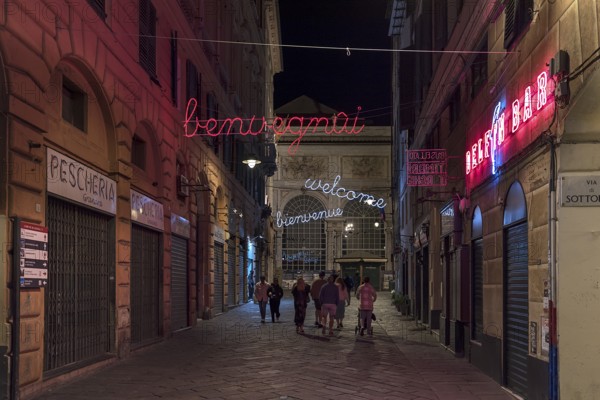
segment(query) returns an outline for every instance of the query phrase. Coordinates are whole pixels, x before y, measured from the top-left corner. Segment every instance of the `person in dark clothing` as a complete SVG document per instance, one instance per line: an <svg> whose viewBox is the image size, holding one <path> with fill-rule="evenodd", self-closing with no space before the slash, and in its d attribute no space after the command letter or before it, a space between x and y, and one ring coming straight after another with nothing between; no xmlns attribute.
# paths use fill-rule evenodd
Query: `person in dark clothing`
<svg viewBox="0 0 600 400"><path fill-rule="evenodd" d="M360 276L358 272L356 272L354 277L353 282L354 293L356 294L358 287L361 285Z"/></svg>
<svg viewBox="0 0 600 400"><path fill-rule="evenodd" d="M269 304L271 313L271 317L273 324L275 321L275 317L278 322L280 317L280 312L279 310L281 298L283 297L283 289L279 284L277 278L274 278L272 283L267 291L267 294L269 298Z"/></svg>
<svg viewBox="0 0 600 400"><path fill-rule="evenodd" d="M248 300L251 301L253 300L254 294L254 284L255 286L254 277L254 272L252 269L249 273L248 278Z"/></svg>
<svg viewBox="0 0 600 400"><path fill-rule="evenodd" d="M353 279L347 274L346 273L344 280L348 293L351 293L354 285Z"/></svg>
<svg viewBox="0 0 600 400"><path fill-rule="evenodd" d="M294 298L294 307L295 311L294 320L296 327L296 333L304 333L304 323L306 315L306 310L308 302L310 302L310 295L311 289L310 285L306 284L305 283L302 277L299 277L297 281L294 285L292 289L292 294Z"/></svg>

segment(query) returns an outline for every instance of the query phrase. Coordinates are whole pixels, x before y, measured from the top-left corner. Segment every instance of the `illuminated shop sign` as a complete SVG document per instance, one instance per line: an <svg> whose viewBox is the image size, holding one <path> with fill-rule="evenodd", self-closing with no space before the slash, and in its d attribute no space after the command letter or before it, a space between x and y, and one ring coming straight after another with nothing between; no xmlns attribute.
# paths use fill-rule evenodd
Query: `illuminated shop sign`
<svg viewBox="0 0 600 400"><path fill-rule="evenodd" d="M358 134L365 128L364 124L358 126L358 117L361 107L357 108L356 114L352 119L345 112L339 112L332 117L309 117L295 116L283 118L279 117L273 118L272 122L268 122L266 116L258 117L254 115L250 118L245 119L240 117L220 119L211 118L202 121L197 118L198 101L194 98L190 98L187 104L184 125L184 136L189 137L201 135L216 137L223 134L227 135L238 133L244 136L250 135L255 136L271 131L278 135L288 134L298 136L288 147L288 153L293 156L296 152L305 133L315 133L319 127L323 127L323 132L328 135L335 134Z"/></svg>
<svg viewBox="0 0 600 400"><path fill-rule="evenodd" d="M293 216L288 216L282 217L279 211L276 214L276 221L277 227L281 228L283 226L287 227L293 225L297 223L305 223L318 220L329 218L342 216L343 210L339 208L335 208L337 209L317 211L301 215Z"/></svg>
<svg viewBox="0 0 600 400"><path fill-rule="evenodd" d="M308 189L315 191L321 189L323 193L336 196L340 198L346 198L349 200L357 200L365 202L366 204L380 208L384 208L386 205L385 200L382 198L375 200L375 197L369 194L348 190L342 187L337 188L337 184L341 178L338 174L334 180L333 184L326 183L322 183L322 180L311 179L307 179L304 186Z"/></svg>
<svg viewBox="0 0 600 400"><path fill-rule="evenodd" d="M502 160L502 145L509 136L515 135L545 107L549 102L552 92L548 87L548 81L547 72L544 71L538 75L534 84L527 86L523 92L521 97L512 101L508 106L502 101L497 104L493 111L491 127L473 143L469 146L465 155L465 170L467 176L482 168L485 163L491 164L491 173L495 174Z"/></svg>
<svg viewBox="0 0 600 400"><path fill-rule="evenodd" d="M445 149L429 149L425 150L407 150L407 180L408 186L446 186L447 182L447 155Z"/></svg>

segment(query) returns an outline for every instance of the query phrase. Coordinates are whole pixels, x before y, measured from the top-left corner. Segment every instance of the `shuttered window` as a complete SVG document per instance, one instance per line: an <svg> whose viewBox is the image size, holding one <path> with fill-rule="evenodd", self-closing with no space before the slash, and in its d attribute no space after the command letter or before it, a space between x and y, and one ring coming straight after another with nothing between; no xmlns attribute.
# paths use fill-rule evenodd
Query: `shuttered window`
<svg viewBox="0 0 600 400"><path fill-rule="evenodd" d="M176 107L178 103L178 76L179 72L178 63L178 54L177 31L171 31L170 47L171 53L170 55L171 59L170 66L171 64L171 101Z"/></svg>
<svg viewBox="0 0 600 400"><path fill-rule="evenodd" d="M200 74L199 74L195 65L189 58L186 62L186 103L192 98L196 99L197 103L197 107L195 112L192 117L192 121L195 121L195 118L202 119L201 112L201 82L202 78Z"/></svg>
<svg viewBox="0 0 600 400"><path fill-rule="evenodd" d="M157 74L156 71L156 10L150 0L140 0L139 5L139 63L148 73L152 78L156 79Z"/></svg>
<svg viewBox="0 0 600 400"><path fill-rule="evenodd" d="M106 18L105 4L105 0L88 0L88 2L93 9L97 12L99 16L103 18L103 19Z"/></svg>
<svg viewBox="0 0 600 400"><path fill-rule="evenodd" d="M532 20L533 0L504 0L505 8L505 25L504 48L508 49L521 34L531 21Z"/></svg>

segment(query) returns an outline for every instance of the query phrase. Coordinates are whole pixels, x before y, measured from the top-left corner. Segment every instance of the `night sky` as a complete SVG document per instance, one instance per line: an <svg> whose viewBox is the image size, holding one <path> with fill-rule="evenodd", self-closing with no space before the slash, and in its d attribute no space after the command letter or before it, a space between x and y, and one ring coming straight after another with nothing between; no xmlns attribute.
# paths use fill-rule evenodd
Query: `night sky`
<svg viewBox="0 0 600 400"><path fill-rule="evenodd" d="M275 104L276 108L302 95L306 95L337 110L352 114L356 112L357 106L362 106L361 116L374 119L378 124L389 124L391 119L391 52L352 51L348 57L345 50L306 49L288 48L283 47L283 71L275 76ZM388 20L386 20L386 0L279 0L281 24L282 44L318 46L374 48L390 48L391 39L388 35Z"/></svg>

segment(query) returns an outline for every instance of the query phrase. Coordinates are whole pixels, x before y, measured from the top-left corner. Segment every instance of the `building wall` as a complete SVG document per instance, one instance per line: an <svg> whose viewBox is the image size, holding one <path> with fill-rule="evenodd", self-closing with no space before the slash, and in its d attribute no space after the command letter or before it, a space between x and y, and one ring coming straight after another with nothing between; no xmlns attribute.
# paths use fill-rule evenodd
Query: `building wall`
<svg viewBox="0 0 600 400"><path fill-rule="evenodd" d="M170 41L165 39L176 29L179 38L205 37L255 42L264 37L278 40L277 2L190 2L196 9L171 8L166 2L153 2L157 14L156 77L151 77L138 63L138 8L131 3L107 2L105 19L85 2L13 2L2 3L0 43L3 94L1 100L3 120L0 143L5 165L0 175L1 191L2 237L8 238L15 227L5 218L16 216L34 224L47 225L47 149L53 149L116 181L116 213L114 217L115 313L114 356L126 357L131 353L130 278L132 206L130 202L130 190L135 189L164 206L164 227L160 265L160 323L161 337L171 337L171 215L180 215L190 221L191 233L188 248L189 325L196 325L196 317L211 316L214 260L212 226L218 224L228 231L250 236L260 225L262 195L246 190L264 177L260 174L235 176L230 165L224 165L222 152L217 152L201 139L184 137L183 130L186 108L186 60L192 60L202 75L201 101L209 92L215 94L221 115L272 114L272 76L281 69L279 49L211 47L192 41L178 40L178 67L176 100L171 99ZM49 382L43 373L44 353L44 288L21 290L21 328L34 329L36 335L21 335L19 380L23 396L34 393ZM87 95L86 133L65 121L61 114L63 81L66 77ZM222 211L212 212L230 203L244 210L243 229L229 227ZM146 166L142 169L131 162L134 134L146 141ZM16 278L9 274L12 258L7 253L10 245L2 251L3 288ZM176 177L180 174L187 176L190 183L203 185L190 188L190 196L179 196ZM1 291L2 310L10 310L11 291ZM210 15L205 26L197 25L193 13ZM8 355L10 344L5 334L1 339L0 348ZM81 373L81 368L54 379L65 380ZM6 312L1 313L5 331L12 329ZM0 367L5 382L10 382L9 367ZM240 64L252 64L254 68L247 70L238 69ZM223 54L223 61L218 65L215 61L218 54ZM215 24L214 14L222 18L219 27ZM237 276L225 276L224 288L228 279L240 280ZM244 154L239 153L234 160L240 164ZM256 3L265 8L257 12L254 8Z"/></svg>

